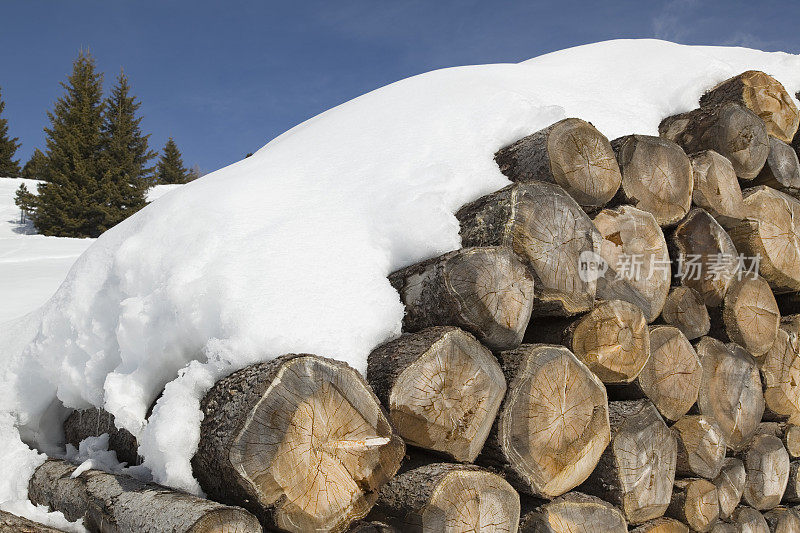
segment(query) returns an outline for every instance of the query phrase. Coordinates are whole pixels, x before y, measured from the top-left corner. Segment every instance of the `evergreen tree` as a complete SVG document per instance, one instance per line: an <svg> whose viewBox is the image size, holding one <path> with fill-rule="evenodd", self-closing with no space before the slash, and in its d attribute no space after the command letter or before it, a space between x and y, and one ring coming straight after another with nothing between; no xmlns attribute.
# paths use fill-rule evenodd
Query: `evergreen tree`
<svg viewBox="0 0 800 533"><path fill-rule="evenodd" d="M15 204L21 209L21 223L23 223L31 214L35 209L37 197L29 191L24 183L22 183L16 192L15 199Z"/></svg>
<svg viewBox="0 0 800 533"><path fill-rule="evenodd" d="M5 104L0 94L0 177L10 177L14 178L19 177L20 169L18 160L13 159L17 149L19 148L18 138L10 138L8 132L8 123L7 119L2 118L2 114L5 107Z"/></svg>
<svg viewBox="0 0 800 533"><path fill-rule="evenodd" d="M170 137L165 146L157 166L157 184L180 184L187 183L190 177L189 172L184 166L181 154L174 140Z"/></svg>
<svg viewBox="0 0 800 533"><path fill-rule="evenodd" d="M53 111L47 113L51 124L45 130L47 138L47 182L39 185L39 195L32 221L41 234L71 237L97 237L103 230L108 210L107 189L100 186L99 158L102 145L101 127L103 106L102 97L102 74L96 72L94 59L86 52L81 51L66 82L61 84L65 91L64 95L57 100Z"/></svg>
<svg viewBox="0 0 800 533"><path fill-rule="evenodd" d="M24 166L22 170L21 177L26 179L39 180L45 180L46 176L47 158L37 147L29 160Z"/></svg>

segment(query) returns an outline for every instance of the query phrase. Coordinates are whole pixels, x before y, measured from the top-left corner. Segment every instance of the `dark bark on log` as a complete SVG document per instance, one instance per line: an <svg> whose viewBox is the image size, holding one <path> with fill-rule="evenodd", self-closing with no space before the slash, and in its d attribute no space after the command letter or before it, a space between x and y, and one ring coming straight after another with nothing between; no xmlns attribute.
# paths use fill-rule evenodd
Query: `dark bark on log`
<svg viewBox="0 0 800 533"><path fill-rule="evenodd" d="M694 183L692 199L694 204L708 212L725 228L731 227L739 222L743 216L744 207L742 193L733 165L727 158L712 150L705 150L689 155L692 164Z"/></svg>
<svg viewBox="0 0 800 533"><path fill-rule="evenodd" d="M702 295L694 289L686 286L679 286L672 288L666 299L661 318L666 324L677 327L690 341L708 334L710 327L710 317Z"/></svg>
<svg viewBox="0 0 800 533"><path fill-rule="evenodd" d="M141 458L138 454L138 441L131 433L124 429L120 429L115 426L115 420L112 414L102 409L91 408L82 410L76 410L66 419L63 425L66 441L77 448L82 440L89 437L96 437L105 433L109 434L108 449L116 452L118 460L131 466L141 464Z"/></svg>
<svg viewBox="0 0 800 533"><path fill-rule="evenodd" d="M721 518L726 520L730 518L741 501L742 495L744 491L746 480L746 472L742 460L734 457L728 457L723 460L722 468L718 476L714 477L713 483L717 489L719 505L719 513Z"/></svg>
<svg viewBox="0 0 800 533"><path fill-rule="evenodd" d="M676 438L678 446L676 469L676 474L680 476L693 477L702 477L708 479L713 479L720 474L725 457L726 447L724 437L713 419L702 415L691 415L680 419L671 428Z"/></svg>
<svg viewBox="0 0 800 533"><path fill-rule="evenodd" d="M719 518L719 504L717 490L714 484L704 479L694 478L696 479L680 479L675 481L672 497L666 514L685 523L694 531L704 533L710 531Z"/></svg>
<svg viewBox="0 0 800 533"><path fill-rule="evenodd" d="M610 504L596 497L577 492L570 492L523 515L520 521L519 533L569 533L577 531L601 531L605 533L627 533L627 524L621 512Z"/></svg>
<svg viewBox="0 0 800 533"><path fill-rule="evenodd" d="M793 147L771 136L769 140L770 150L766 164L758 176L753 182L754 185L765 185L781 191L792 196L797 197L800 192L800 163Z"/></svg>
<svg viewBox="0 0 800 533"><path fill-rule="evenodd" d="M47 526L10 513L4 511L0 511L0 533L63 533L63 530Z"/></svg>
<svg viewBox="0 0 800 533"><path fill-rule="evenodd" d="M790 466L789 456L780 440L775 436L761 434L754 438L751 446L744 455L744 462L746 473L745 489L743 493L743 500L749 505L761 511L770 509L777 506L783 497L788 482Z"/></svg>

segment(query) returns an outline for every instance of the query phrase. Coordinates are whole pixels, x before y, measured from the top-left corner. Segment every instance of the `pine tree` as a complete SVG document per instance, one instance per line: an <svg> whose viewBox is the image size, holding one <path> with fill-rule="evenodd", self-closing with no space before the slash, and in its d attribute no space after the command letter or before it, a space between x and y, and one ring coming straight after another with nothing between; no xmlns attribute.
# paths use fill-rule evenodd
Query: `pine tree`
<svg viewBox="0 0 800 533"><path fill-rule="evenodd" d="M15 199L15 204L21 209L21 223L23 223L31 214L35 209L37 197L29 191L24 183L22 183L16 192Z"/></svg>
<svg viewBox="0 0 800 533"><path fill-rule="evenodd" d="M0 93L0 177L10 177L14 178L19 177L20 173L19 161L13 159L17 149L19 148L18 138L10 138L8 132L8 120L1 117L5 106Z"/></svg>
<svg viewBox="0 0 800 533"><path fill-rule="evenodd" d="M53 111L47 113L51 124L45 130L47 138L47 182L39 185L39 196L33 218L36 227L41 234L73 237L97 237L102 231L108 208L107 191L100 187L99 157L102 146L101 130L103 105L102 98L102 74L95 72L95 60L86 52L81 51L66 82L61 82L66 94L57 100Z"/></svg>
<svg viewBox="0 0 800 533"><path fill-rule="evenodd" d="M177 146L172 137L170 137L165 146L157 166L157 184L183 184L189 182L189 172L184 166L181 154Z"/></svg>
<svg viewBox="0 0 800 533"><path fill-rule="evenodd" d="M21 177L25 179L40 180L46 180L47 157L37 148L22 169Z"/></svg>

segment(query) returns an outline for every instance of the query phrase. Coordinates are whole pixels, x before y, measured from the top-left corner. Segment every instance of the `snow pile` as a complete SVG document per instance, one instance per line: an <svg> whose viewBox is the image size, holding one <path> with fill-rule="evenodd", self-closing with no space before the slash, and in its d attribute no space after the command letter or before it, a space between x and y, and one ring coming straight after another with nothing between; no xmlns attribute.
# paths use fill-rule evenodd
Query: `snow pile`
<svg viewBox="0 0 800 533"><path fill-rule="evenodd" d="M459 247L458 225L453 213L463 204L509 183L492 161L495 150L568 115L587 119L610 138L630 133L656 134L661 118L696 107L699 96L717 82L748 69L764 70L779 79L793 95L800 87L800 56L735 48L691 47L658 41L607 41L550 54L522 63L449 68L406 79L360 97L305 122L269 143L253 156L178 189L102 236L82 255L55 296L36 315L17 325L24 340L0 334L0 357L6 357L0 390L3 407L13 414L24 438L45 447L56 444L60 408L56 397L68 407L103 406L140 439L141 452L156 481L198 492L189 462L199 440L199 399L215 380L237 368L289 352L310 352L343 360L362 371L371 348L400 332L403 308L385 276L394 269ZM0 464L26 476L36 462L31 453L11 456L20 445L12 427L0 432ZM0 486L0 500L25 497L15 486ZM166 384L148 423L144 413ZM20 355L19 344L32 338L37 336Z"/></svg>

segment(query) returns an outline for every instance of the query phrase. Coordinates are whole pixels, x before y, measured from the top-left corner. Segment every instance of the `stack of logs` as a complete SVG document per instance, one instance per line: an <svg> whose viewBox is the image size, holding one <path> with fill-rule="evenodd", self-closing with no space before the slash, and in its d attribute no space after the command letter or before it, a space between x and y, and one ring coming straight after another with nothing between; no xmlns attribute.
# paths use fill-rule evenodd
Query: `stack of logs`
<svg viewBox="0 0 800 533"><path fill-rule="evenodd" d="M698 109L664 119L658 136L630 135L610 141L590 123L569 117L498 151L495 161L514 184L464 206L457 214L464 248L397 271L389 277L406 307L403 335L373 350L365 378L345 364L308 354L293 354L242 369L219 381L201 401L204 415L193 470L209 500L95 470L74 475L76 466L50 459L37 469L28 487L31 500L84 522L91 531L232 531L475 532L563 532L800 531L800 399L800 240L800 175L797 107L782 85L765 73L750 71L723 82L703 96ZM77 411L64 423L67 440L75 445L87 436L109 433L111 446L126 462L137 462L136 438L115 426L108 412Z"/></svg>

